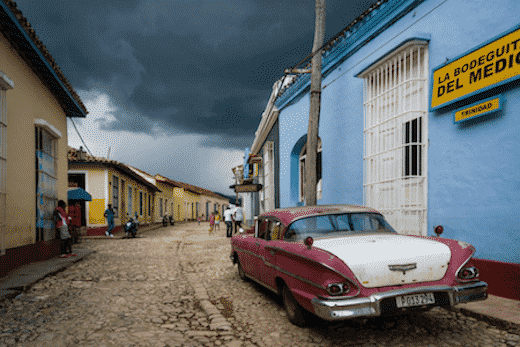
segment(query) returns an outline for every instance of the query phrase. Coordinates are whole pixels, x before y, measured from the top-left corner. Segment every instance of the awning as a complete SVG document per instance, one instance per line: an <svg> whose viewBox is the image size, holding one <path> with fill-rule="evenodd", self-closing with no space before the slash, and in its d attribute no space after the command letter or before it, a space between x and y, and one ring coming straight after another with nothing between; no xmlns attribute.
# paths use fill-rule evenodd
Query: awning
<svg viewBox="0 0 520 347"><path fill-rule="evenodd" d="M81 188L74 188L76 189L69 190L68 193L68 200L77 200L92 201L92 198L90 194L83 189Z"/></svg>

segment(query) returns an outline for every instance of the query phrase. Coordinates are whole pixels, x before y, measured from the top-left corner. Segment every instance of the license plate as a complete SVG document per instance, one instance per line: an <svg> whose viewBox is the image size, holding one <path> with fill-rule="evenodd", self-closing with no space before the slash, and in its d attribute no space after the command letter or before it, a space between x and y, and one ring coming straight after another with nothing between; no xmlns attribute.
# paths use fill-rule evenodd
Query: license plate
<svg viewBox="0 0 520 347"><path fill-rule="evenodd" d="M419 306L436 303L435 302L435 301L433 293L426 293L422 294L416 294L396 297L396 301L397 305L398 308L407 307Z"/></svg>

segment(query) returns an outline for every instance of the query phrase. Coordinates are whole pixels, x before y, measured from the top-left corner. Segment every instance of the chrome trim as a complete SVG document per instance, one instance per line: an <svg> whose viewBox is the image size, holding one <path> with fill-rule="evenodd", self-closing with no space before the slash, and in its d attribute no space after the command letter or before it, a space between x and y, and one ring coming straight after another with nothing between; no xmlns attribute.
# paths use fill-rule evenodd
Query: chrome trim
<svg viewBox="0 0 520 347"><path fill-rule="evenodd" d="M458 282L461 283L467 283L471 281L472 280L467 280L465 281L460 279L458 275L461 270L472 258L476 251L475 248L471 248L473 251L470 256L466 259L466 261L462 263L462 264L457 270L455 273L455 277Z"/></svg>
<svg viewBox="0 0 520 347"><path fill-rule="evenodd" d="M315 314L324 319L330 321L344 320L352 318L381 316L381 311L380 304L382 300L403 295L416 294L431 292L445 292L448 296L451 307L460 303L483 300L487 299L487 291L488 285L484 282L478 282L464 285L448 286L444 285L399 289L386 292L375 293L367 297L341 300L335 300L315 298L311 300Z"/></svg>

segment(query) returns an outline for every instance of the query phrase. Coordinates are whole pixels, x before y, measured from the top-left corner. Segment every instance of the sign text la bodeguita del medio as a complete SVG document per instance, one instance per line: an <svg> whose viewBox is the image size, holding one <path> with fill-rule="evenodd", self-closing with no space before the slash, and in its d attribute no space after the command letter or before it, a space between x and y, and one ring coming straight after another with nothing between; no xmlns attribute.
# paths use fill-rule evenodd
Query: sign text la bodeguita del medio
<svg viewBox="0 0 520 347"><path fill-rule="evenodd" d="M477 49L433 71L433 83L431 103L431 109L434 109L445 106L484 89L488 89L494 85L506 83L510 80L520 77L520 28L517 29L492 41Z"/></svg>

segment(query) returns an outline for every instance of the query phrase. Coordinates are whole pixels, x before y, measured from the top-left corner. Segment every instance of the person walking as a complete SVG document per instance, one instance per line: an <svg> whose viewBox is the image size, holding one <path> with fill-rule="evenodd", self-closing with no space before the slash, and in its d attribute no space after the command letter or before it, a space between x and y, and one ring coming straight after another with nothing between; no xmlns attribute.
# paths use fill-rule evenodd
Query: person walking
<svg viewBox="0 0 520 347"><path fill-rule="evenodd" d="M221 230L220 229L220 216L218 212L216 211L214 212L215 216L215 229Z"/></svg>
<svg viewBox="0 0 520 347"><path fill-rule="evenodd" d="M231 210L229 206L228 206L224 212L224 220L226 224L227 229L226 231L227 237L231 237L232 235L232 229L233 215Z"/></svg>
<svg viewBox="0 0 520 347"><path fill-rule="evenodd" d="M237 203L236 208L234 215L235 225L235 235L240 228L241 230L241 224L243 221L243 211L241 207L240 203Z"/></svg>
<svg viewBox="0 0 520 347"><path fill-rule="evenodd" d="M214 229L215 218L215 214L213 213L210 215L209 222L210 227L209 231L210 235L213 231Z"/></svg>
<svg viewBox="0 0 520 347"><path fill-rule="evenodd" d="M115 226L114 221L115 212L113 209L111 204L108 204L108 208L107 209L104 213L104 216L107 220L108 224L108 228L106 232L105 231L106 236L114 237L112 233L112 229L113 230Z"/></svg>
<svg viewBox="0 0 520 347"><path fill-rule="evenodd" d="M54 212L54 217L56 224L56 229L59 230L60 242L60 257L64 258L65 257L76 256L72 253L71 244L71 236L68 230L68 224L70 224L70 218L65 209L67 205L63 200L59 200L58 205Z"/></svg>

